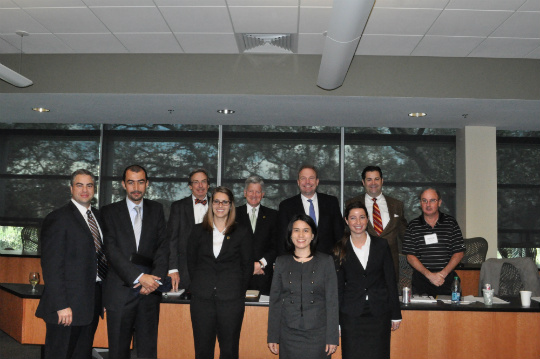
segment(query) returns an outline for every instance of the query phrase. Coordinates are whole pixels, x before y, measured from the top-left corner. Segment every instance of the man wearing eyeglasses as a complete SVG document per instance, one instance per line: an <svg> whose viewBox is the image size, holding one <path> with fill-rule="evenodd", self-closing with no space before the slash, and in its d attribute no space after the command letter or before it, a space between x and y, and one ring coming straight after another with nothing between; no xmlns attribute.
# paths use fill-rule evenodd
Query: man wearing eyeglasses
<svg viewBox="0 0 540 359"><path fill-rule="evenodd" d="M207 194L209 187L208 173L205 169L199 168L192 171L189 175L188 185L192 193L191 195L178 201L172 202L167 229L168 236L170 243L169 272L173 289L174 292L181 288L187 289L191 283L187 267L187 241L195 224L201 223L208 209L208 199Z"/></svg>
<svg viewBox="0 0 540 359"><path fill-rule="evenodd" d="M412 280L413 293L432 295L450 295L452 281L457 274L454 270L464 256L465 247L462 232L455 218L439 211L442 201L439 191L429 188L422 192L419 198L423 214L410 222L405 233L403 244L403 254L407 254L407 260L414 270Z"/></svg>

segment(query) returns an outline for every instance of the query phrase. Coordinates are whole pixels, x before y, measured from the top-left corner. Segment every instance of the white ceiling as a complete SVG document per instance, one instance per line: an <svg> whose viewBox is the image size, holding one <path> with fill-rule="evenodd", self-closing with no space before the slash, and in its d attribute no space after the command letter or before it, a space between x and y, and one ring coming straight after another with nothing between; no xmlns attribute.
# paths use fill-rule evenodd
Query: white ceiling
<svg viewBox="0 0 540 359"><path fill-rule="evenodd" d="M0 54L19 53L22 39L14 33L21 29L31 34L23 39L23 52L29 54L115 53L241 53L244 47L236 41L235 33L291 33L295 38L297 54L321 54L332 7L333 0L0 0ZM540 59L540 0L377 0L357 50L358 55L520 58ZM283 50L268 48L268 52Z"/></svg>

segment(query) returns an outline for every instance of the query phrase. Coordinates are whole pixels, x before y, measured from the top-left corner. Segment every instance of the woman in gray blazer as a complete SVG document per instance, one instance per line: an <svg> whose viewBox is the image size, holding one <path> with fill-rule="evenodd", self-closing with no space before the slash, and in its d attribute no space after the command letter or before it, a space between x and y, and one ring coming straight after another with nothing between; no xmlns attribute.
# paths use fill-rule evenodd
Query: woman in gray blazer
<svg viewBox="0 0 540 359"><path fill-rule="evenodd" d="M390 359L390 336L391 330L398 330L401 319L401 314L394 268L392 257L388 243L385 239L369 235L366 230L369 221L366 208L361 202L353 202L346 207L344 217L347 224L344 237L336 246L335 254L338 267L339 311L341 330L342 359Z"/></svg>
<svg viewBox="0 0 540 359"><path fill-rule="evenodd" d="M320 252L315 252L317 237L317 228L312 218L304 214L294 215L289 224L287 242L289 254L284 255L277 258L271 287L268 326L268 346L272 353L279 354L281 359L298 358L323 359L334 353L339 343L338 314L337 279L334 262L331 256Z"/></svg>

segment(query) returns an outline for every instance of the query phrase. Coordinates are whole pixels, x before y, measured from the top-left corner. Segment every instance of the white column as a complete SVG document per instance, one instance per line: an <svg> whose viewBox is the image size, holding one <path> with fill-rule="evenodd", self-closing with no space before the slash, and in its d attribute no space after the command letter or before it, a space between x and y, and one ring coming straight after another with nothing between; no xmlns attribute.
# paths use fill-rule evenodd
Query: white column
<svg viewBox="0 0 540 359"><path fill-rule="evenodd" d="M463 232L464 238L479 237L485 238L488 243L488 249L487 258L497 258L497 167L496 144L496 127L467 126L457 131L456 156L456 218Z"/></svg>

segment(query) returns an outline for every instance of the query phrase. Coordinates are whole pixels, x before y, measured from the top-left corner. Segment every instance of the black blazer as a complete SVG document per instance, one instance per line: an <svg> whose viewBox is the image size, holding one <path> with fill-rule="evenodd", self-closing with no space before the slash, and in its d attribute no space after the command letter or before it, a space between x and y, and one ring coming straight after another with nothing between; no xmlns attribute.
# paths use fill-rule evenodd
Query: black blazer
<svg viewBox="0 0 540 359"><path fill-rule="evenodd" d="M401 319L401 313L393 262L389 246L386 240L380 237L370 236L371 240L367 268L364 269L353 249L351 241L346 242L346 255L341 265L337 264L339 308L340 312L357 317L362 314L366 301L366 295L368 295L371 312L376 316L383 315L389 311L393 320Z"/></svg>
<svg viewBox="0 0 540 359"><path fill-rule="evenodd" d="M58 318L57 311L68 307L72 308L73 318L72 325L77 326L87 325L91 323L94 314L95 286L97 271L97 258L93 238L87 223L74 203L70 201L68 204L50 213L43 222L41 233L41 264L45 287L35 315L42 318L48 323L57 324ZM103 226L98 211L93 208L91 209L103 232Z"/></svg>
<svg viewBox="0 0 540 359"><path fill-rule="evenodd" d="M236 228L231 234L225 235L221 250L217 258L213 254L213 233L205 230L201 224L197 224L192 231L188 243L188 268L191 280L190 290L193 296L202 299L210 299L214 297L219 300L228 300L244 298L248 283L253 271L251 235L244 226L237 224Z"/></svg>
<svg viewBox="0 0 540 359"><path fill-rule="evenodd" d="M344 230L344 221L341 215L338 199L335 197L321 193L317 193L319 211L319 215L317 228L318 236L317 251L329 254L332 254L335 243L342 238ZM278 253L283 255L286 251L287 227L292 217L297 214L306 214L302 202L301 195L299 194L281 202L279 206L279 217L280 237L278 247Z"/></svg>
<svg viewBox="0 0 540 359"><path fill-rule="evenodd" d="M104 289L104 300L105 308L115 310L122 308L136 280L142 272L137 266L130 262L131 255L135 253L153 260L153 264L151 274L163 279L167 276L169 252L169 244L166 237L166 227L162 204L151 200L143 199L143 217L141 235L138 251L137 249L135 236L127 205L126 200L113 203L102 208L102 216L104 224L104 234L106 254L109 265L109 270Z"/></svg>
<svg viewBox="0 0 540 359"><path fill-rule="evenodd" d="M193 198L190 194L189 196L172 203L167 228L167 237L170 243L169 270L174 269L178 269L180 278L179 288L189 288L190 280L187 264L187 242L192 230L195 225L195 220L193 206Z"/></svg>
<svg viewBox="0 0 540 359"><path fill-rule="evenodd" d="M265 293L269 293L273 269L273 265L275 261L277 253L276 245L277 247L278 230L277 211L264 206L260 205L254 234L251 226L251 222L248 214L246 204L236 208L236 218L237 222L247 228L251 236L253 248L252 264L259 261L262 258L266 259L267 265L264 269L265 275L254 275L252 279L256 279L255 277L262 279L262 289ZM250 283L250 289L258 289L252 288Z"/></svg>

